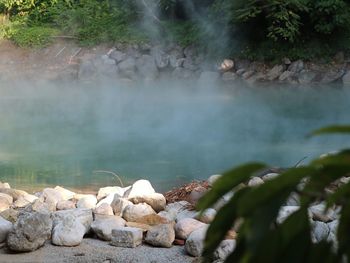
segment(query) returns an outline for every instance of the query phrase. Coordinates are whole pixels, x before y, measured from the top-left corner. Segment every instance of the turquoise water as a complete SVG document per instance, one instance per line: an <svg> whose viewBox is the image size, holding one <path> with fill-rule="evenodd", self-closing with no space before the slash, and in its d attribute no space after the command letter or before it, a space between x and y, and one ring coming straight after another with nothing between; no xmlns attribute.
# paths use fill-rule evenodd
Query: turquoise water
<svg viewBox="0 0 350 263"><path fill-rule="evenodd" d="M289 167L293 165L306 156L310 159L323 153L345 147L350 145L350 138L343 136L331 136L308 139L304 137L313 129L336 123L350 123L350 93L348 89L341 89L334 87L313 88L301 87L263 87L249 88L238 84L234 87L197 87L193 84L179 85L164 83L147 87L118 87L104 84L88 85L67 84L63 85L30 85L24 84L4 86L0 87L0 181L8 181L14 188L35 189L45 186L58 185L73 188L96 190L101 186L119 184L110 174L95 173L96 169L116 172L126 184L140 178L150 179L158 191L164 191L193 179L204 179L212 174L219 173L240 163L254 160L263 161L275 166Z"/></svg>

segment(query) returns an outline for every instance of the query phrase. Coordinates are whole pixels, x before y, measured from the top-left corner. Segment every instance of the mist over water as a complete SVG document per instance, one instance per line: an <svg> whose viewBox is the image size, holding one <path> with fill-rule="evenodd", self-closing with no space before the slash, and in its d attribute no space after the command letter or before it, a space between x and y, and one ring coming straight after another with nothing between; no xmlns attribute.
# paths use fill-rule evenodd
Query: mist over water
<svg viewBox="0 0 350 263"><path fill-rule="evenodd" d="M219 173L243 162L254 161L262 161L274 166L290 167L294 165L301 159L306 156L310 159L326 152L349 146L349 139L344 136L328 136L308 139L304 137L312 130L326 125L350 123L349 109L350 93L349 89L293 87L248 87L238 83L236 87L212 86L206 87L192 83L173 83L169 81L137 87L117 86L106 83L90 84L27 84L20 83L8 85L2 84L0 91L0 180L9 182L14 187L30 189L38 186L59 185L76 188L97 190L101 186L116 185L117 181L111 175L94 173L97 169L112 171L120 175L126 184L140 178L149 179L158 191L165 191L175 186L194 179L205 179L212 174Z"/></svg>

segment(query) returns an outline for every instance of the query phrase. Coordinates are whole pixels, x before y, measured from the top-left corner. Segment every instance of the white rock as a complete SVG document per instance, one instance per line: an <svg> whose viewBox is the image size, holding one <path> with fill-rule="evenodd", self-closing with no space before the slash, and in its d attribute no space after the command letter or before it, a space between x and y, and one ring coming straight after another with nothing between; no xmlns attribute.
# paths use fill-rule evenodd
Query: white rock
<svg viewBox="0 0 350 263"><path fill-rule="evenodd" d="M92 210L90 209L77 209L68 210L56 211L56 212L52 214L53 222L54 220L54 225L58 224L63 221L64 221L64 218L69 216L72 215L85 227L85 233L89 233L90 229L93 219Z"/></svg>
<svg viewBox="0 0 350 263"><path fill-rule="evenodd" d="M8 183L4 183L0 182L0 188L5 188L10 189L11 188L9 184Z"/></svg>
<svg viewBox="0 0 350 263"><path fill-rule="evenodd" d="M56 209L57 203L62 200L63 200L63 198L62 194L58 191L52 188L45 188L43 191L41 197L39 198L44 200L43 201L47 204L48 204L50 212L51 211L55 211Z"/></svg>
<svg viewBox="0 0 350 263"><path fill-rule="evenodd" d="M187 239L192 232L203 227L207 226L207 224L205 224L195 219L189 218L184 218L176 223L175 228L175 233L177 238L183 239Z"/></svg>
<svg viewBox="0 0 350 263"><path fill-rule="evenodd" d="M114 215L112 207L108 204L106 203L104 203L94 209L94 214L105 215Z"/></svg>
<svg viewBox="0 0 350 263"><path fill-rule="evenodd" d="M321 204L315 205L310 207L309 210L312 214L313 219L319 221L325 222L326 223L334 220L338 218L337 212L332 209L327 210L329 211L325 211L326 207L327 206L323 203L319 203Z"/></svg>
<svg viewBox="0 0 350 263"><path fill-rule="evenodd" d="M96 197L93 195L86 195L86 196L80 199L77 203L77 208L85 208L92 209L96 207L97 201Z"/></svg>
<svg viewBox="0 0 350 263"><path fill-rule="evenodd" d="M312 224L312 229L311 233L312 241L316 243L320 242L323 240L327 240L328 236L329 236L330 230L327 224L323 222L315 221Z"/></svg>
<svg viewBox="0 0 350 263"><path fill-rule="evenodd" d="M151 184L148 180L138 180L133 184L131 188L124 193L124 197L130 199L134 197L137 197L150 195L155 193L155 191Z"/></svg>
<svg viewBox="0 0 350 263"><path fill-rule="evenodd" d="M103 204L106 204L111 205L116 195L119 199L120 197L120 195L118 194L112 193L106 196L106 197L102 199L97 203L96 207L98 207Z"/></svg>
<svg viewBox="0 0 350 263"><path fill-rule="evenodd" d="M147 203L149 205L157 212L159 212L165 209L166 203L166 201L165 196L159 193L152 193L154 194L143 195L145 196L140 196L129 198L129 202L130 201L135 204L143 203Z"/></svg>
<svg viewBox="0 0 350 263"><path fill-rule="evenodd" d="M29 195L21 196L14 202L14 206L18 208L22 208L25 207L30 204L34 202L34 201L38 199L39 198L33 195L27 194Z"/></svg>
<svg viewBox="0 0 350 263"><path fill-rule="evenodd" d="M277 173L269 173L265 175L261 178L265 181L271 180L279 176L279 174Z"/></svg>
<svg viewBox="0 0 350 263"><path fill-rule="evenodd" d="M12 224L10 221L8 221L0 216L0 243L4 242L6 239L8 234L12 228L13 225Z"/></svg>
<svg viewBox="0 0 350 263"><path fill-rule="evenodd" d="M62 197L62 200L69 200L74 198L75 194L75 193L69 190L59 186L56 186L54 189L60 193Z"/></svg>
<svg viewBox="0 0 350 263"><path fill-rule="evenodd" d="M209 209L204 210L202 214L199 213L201 212L196 213L195 219L196 219L206 224L210 224L214 219L216 215L216 210L212 208L207 208Z"/></svg>
<svg viewBox="0 0 350 263"><path fill-rule="evenodd" d="M197 214L198 213L192 210L185 209L180 211L179 211L176 216L175 221L178 222L183 219L188 218L195 218Z"/></svg>
<svg viewBox="0 0 350 263"><path fill-rule="evenodd" d="M25 213L21 214L11 230L8 235L7 240L7 244L10 249L14 251L22 252L26 252L33 251L44 245L45 241L49 239L51 235L52 225L52 221L49 214L45 214L36 212L34 213Z"/></svg>
<svg viewBox="0 0 350 263"><path fill-rule="evenodd" d="M254 187L264 184L263 178L262 180L260 177L254 177L250 179L248 183L249 188L250 187Z"/></svg>
<svg viewBox="0 0 350 263"><path fill-rule="evenodd" d="M51 212L56 210L56 208L48 205L50 204L44 203L41 199L37 199L28 207L29 211L33 211L42 213L46 213L49 214Z"/></svg>
<svg viewBox="0 0 350 263"><path fill-rule="evenodd" d="M123 247L134 248L142 244L143 231L142 230L138 228L128 227L123 227L121 228L117 228L112 230L111 245L119 247Z"/></svg>
<svg viewBox="0 0 350 263"><path fill-rule="evenodd" d="M57 203L56 209L59 210L66 210L75 209L76 207L75 203L71 201L67 200L62 200Z"/></svg>
<svg viewBox="0 0 350 263"><path fill-rule="evenodd" d="M109 187L100 188L97 195L97 200L101 201L100 200L105 198L106 197L111 195L114 196L114 194L119 194L117 195L122 196L124 195L124 191L123 188L116 186L107 186Z"/></svg>
<svg viewBox="0 0 350 263"><path fill-rule="evenodd" d="M127 206L132 205L133 205L133 203L125 198L121 198L120 196L116 194L114 197L113 202L112 200L111 206L115 215L122 216L124 211Z"/></svg>
<svg viewBox="0 0 350 263"><path fill-rule="evenodd" d="M175 233L174 228L172 224L162 224L155 226L151 227L146 236L145 241L153 246L160 247L164 247L168 248L171 247L175 239Z"/></svg>
<svg viewBox="0 0 350 263"><path fill-rule="evenodd" d="M204 242L207 229L207 227L202 227L192 232L187 239L185 245L185 249L188 254L195 257L198 257L202 255L202 253L204 246Z"/></svg>
<svg viewBox="0 0 350 263"><path fill-rule="evenodd" d="M299 210L299 206L282 206L280 209L279 213L276 220L278 224L284 223L282 222L287 219L290 215L298 210Z"/></svg>
<svg viewBox="0 0 350 263"><path fill-rule="evenodd" d="M7 210L11 205L13 203L13 199L12 196L8 195L9 194L0 193L0 212Z"/></svg>
<svg viewBox="0 0 350 263"><path fill-rule="evenodd" d="M214 259L216 260L220 260L225 261L228 256L233 252L236 246L236 240L223 240L220 244L219 246L214 253Z"/></svg>
<svg viewBox="0 0 350 263"><path fill-rule="evenodd" d="M78 219L74 215L70 214L68 215L67 215L61 220L56 224L54 226L52 233L52 242L54 245L61 246L66 246L70 247L73 246L77 246L82 242L84 234L85 234L85 228Z"/></svg>
<svg viewBox="0 0 350 263"><path fill-rule="evenodd" d="M91 227L94 232L99 238L103 240L109 241L111 240L112 232L113 229L123 227L125 226L125 220L118 216L102 216L104 217L99 217L92 223Z"/></svg>
<svg viewBox="0 0 350 263"><path fill-rule="evenodd" d="M223 71L227 71L231 70L234 66L234 61L230 59L224 59L220 66L219 65L219 70Z"/></svg>
<svg viewBox="0 0 350 263"><path fill-rule="evenodd" d="M126 221L133 222L142 217L147 215L156 214L156 213L152 208L152 207L147 204L143 203L134 205L129 205L124 209L123 213L123 217Z"/></svg>

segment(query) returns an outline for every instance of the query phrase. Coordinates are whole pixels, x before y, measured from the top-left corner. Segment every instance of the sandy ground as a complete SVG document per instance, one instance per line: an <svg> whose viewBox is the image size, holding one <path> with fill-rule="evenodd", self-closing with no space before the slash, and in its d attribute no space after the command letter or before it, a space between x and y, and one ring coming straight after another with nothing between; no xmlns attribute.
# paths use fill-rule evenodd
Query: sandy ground
<svg viewBox="0 0 350 263"><path fill-rule="evenodd" d="M85 238L80 246L71 248L67 247L60 247L52 245L48 243L43 247L36 251L30 253L12 254L5 248L0 249L0 263L38 263L42 262L53 263L114 263L119 262L132 263L136 262L145 263L168 263L175 262L188 263L196 261L196 259L185 255L184 246L174 246L171 248L156 248L145 245L140 246L136 248L123 248L111 246L108 242L104 242L96 239Z"/></svg>

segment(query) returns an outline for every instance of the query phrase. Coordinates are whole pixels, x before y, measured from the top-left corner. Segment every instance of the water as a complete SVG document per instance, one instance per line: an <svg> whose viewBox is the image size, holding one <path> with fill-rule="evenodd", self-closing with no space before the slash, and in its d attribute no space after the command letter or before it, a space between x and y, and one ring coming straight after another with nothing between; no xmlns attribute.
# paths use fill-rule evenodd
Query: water
<svg viewBox="0 0 350 263"><path fill-rule="evenodd" d="M38 189L45 186L58 185L73 188L96 190L101 186L118 185L118 181L110 174L96 173L97 169L116 172L126 184L140 178L149 179L158 191L164 191L193 179L204 179L212 174L219 173L240 163L254 160L284 167L292 166L305 156L310 159L326 152L350 146L349 136L330 136L307 139L305 136L312 130L330 124L350 124L350 93L348 89L327 88L247 87L213 87L209 88L163 83L158 86L135 88L106 85L89 85L79 86L75 84L55 86L51 85L36 86L20 85L0 88L0 181L7 181L14 187L28 189Z"/></svg>

